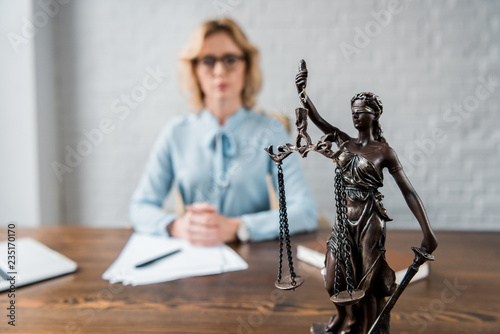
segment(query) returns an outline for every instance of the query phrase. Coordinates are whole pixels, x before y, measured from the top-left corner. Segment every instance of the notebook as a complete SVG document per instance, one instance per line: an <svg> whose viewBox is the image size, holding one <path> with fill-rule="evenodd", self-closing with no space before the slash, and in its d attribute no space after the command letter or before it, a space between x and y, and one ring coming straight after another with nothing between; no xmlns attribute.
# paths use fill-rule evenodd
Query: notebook
<svg viewBox="0 0 500 334"><path fill-rule="evenodd" d="M15 263L8 262L8 241L0 242L0 291L4 291L18 288L18 287L48 279L74 272L77 268L77 264L68 258L37 241L31 238L20 238L15 243L15 252L10 254L15 254Z"/></svg>
<svg viewBox="0 0 500 334"><path fill-rule="evenodd" d="M317 240L304 243L297 246L297 258L302 261L321 269L324 268L326 248L326 242ZM404 254L390 250L388 250L385 255L389 266L395 271L396 277L396 283L400 284L405 275L408 268L413 262L412 252L407 252L410 254ZM415 282L429 276L430 270L429 262L426 262L420 266L419 270L416 275L412 278L411 282Z"/></svg>

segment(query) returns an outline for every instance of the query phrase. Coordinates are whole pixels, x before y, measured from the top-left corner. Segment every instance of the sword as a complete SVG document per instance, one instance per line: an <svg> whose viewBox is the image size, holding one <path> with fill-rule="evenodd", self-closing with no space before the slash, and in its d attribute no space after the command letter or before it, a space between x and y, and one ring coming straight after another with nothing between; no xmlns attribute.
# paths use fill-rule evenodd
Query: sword
<svg viewBox="0 0 500 334"><path fill-rule="evenodd" d="M415 254L414 262L410 265L401 283L386 303L382 311L373 324L368 334L373 334L377 333L383 320L386 316L392 309L396 303L398 299L404 290L418 271L420 266L427 261L434 261L436 258L432 255L425 252L419 248L415 247L411 247L411 248Z"/></svg>

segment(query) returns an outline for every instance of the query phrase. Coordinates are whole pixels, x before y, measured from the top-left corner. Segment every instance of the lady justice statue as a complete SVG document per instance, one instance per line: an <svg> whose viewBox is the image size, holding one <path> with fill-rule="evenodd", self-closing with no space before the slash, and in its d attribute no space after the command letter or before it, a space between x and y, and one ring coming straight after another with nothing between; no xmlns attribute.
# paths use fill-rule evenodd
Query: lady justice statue
<svg viewBox="0 0 500 334"><path fill-rule="evenodd" d="M295 145L288 144L278 147L278 154L273 154L271 146L268 150L271 157L277 164L292 152L299 152L304 158L309 151L316 151L330 158L336 163L335 192L337 214L327 246L325 261L325 287L337 310L328 323L322 324L312 324L311 333L389 333L389 312L402 292L422 263L433 259L432 252L436 249L438 242L430 226L425 210L419 197L404 172L395 152L389 145L383 136L380 120L383 110L382 102L377 95L367 92L356 94L351 100L351 111L354 128L358 130L357 137L352 137L323 119L305 92L308 74L304 60L302 60L295 81L303 108L297 108L297 125L299 133ZM387 168L399 187L406 202L420 225L423 235L423 239L419 248L412 247L416 258L399 287L395 284L395 273L387 264L385 257L386 222L391 221L382 203L383 196L378 190L383 184L383 169ZM307 117L325 134L317 143L313 145L307 132ZM339 147L336 152L331 151L332 142ZM301 139L305 140L305 145L301 145Z"/></svg>

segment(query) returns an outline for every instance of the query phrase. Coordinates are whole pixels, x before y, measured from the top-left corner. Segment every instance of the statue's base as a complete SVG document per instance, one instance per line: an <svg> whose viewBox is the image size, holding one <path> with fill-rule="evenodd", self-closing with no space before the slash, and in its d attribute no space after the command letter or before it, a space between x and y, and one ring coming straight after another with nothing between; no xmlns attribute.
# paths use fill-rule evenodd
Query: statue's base
<svg viewBox="0 0 500 334"><path fill-rule="evenodd" d="M327 323L313 323L310 329L310 333L313 334L332 334L331 332L327 332L326 330L328 325Z"/></svg>

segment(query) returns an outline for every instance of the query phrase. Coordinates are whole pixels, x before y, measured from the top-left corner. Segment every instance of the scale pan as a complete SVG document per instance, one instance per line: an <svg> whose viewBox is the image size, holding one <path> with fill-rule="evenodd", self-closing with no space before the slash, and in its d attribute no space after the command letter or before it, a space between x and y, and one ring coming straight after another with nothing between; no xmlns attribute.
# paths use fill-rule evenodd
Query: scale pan
<svg viewBox="0 0 500 334"><path fill-rule="evenodd" d="M351 292L352 296L350 295L348 291L344 290L345 291L341 291L337 296L333 295L330 299L334 304L342 306L346 306L355 304L361 300L364 296L365 294L363 290L355 290Z"/></svg>
<svg viewBox="0 0 500 334"><path fill-rule="evenodd" d="M295 279L295 285L292 285L291 275L288 275L284 277L279 282L277 281L276 280L275 285L278 289L285 290L289 290L294 289L298 287L303 284L304 280L304 278L300 276L296 276Z"/></svg>

